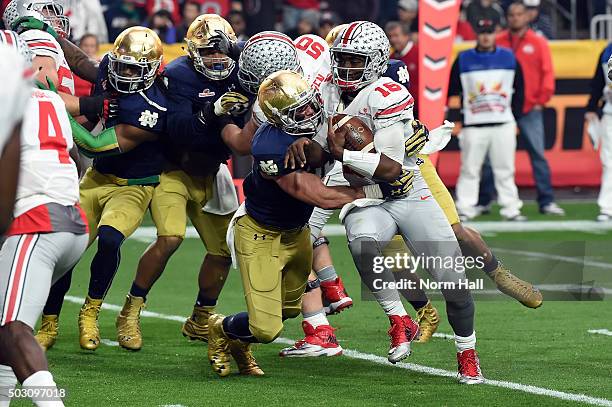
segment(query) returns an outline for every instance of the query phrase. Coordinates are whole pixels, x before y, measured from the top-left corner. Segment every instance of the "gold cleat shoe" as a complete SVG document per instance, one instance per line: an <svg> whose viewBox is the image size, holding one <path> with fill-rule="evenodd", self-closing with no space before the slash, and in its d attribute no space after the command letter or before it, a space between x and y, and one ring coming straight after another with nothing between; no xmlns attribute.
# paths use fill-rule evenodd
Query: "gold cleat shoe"
<svg viewBox="0 0 612 407"><path fill-rule="evenodd" d="M182 335L192 340L200 340L206 342L208 341L209 328L209 324L208 322L210 315L214 314L215 308L214 306L194 306L193 312L190 318L186 320L182 327Z"/></svg>
<svg viewBox="0 0 612 407"><path fill-rule="evenodd" d="M98 324L98 320L99 314L103 300L99 299L93 299L87 296L85 302L81 308L78 319L79 331L79 339L81 348L85 350L96 350L100 344L100 336Z"/></svg>
<svg viewBox="0 0 612 407"><path fill-rule="evenodd" d="M142 345L142 336L140 326L140 316L141 310L145 307L144 298L140 297L135 297L128 293L124 306L116 320L117 335L117 339L121 347L128 350L137 351L141 349Z"/></svg>
<svg viewBox="0 0 612 407"><path fill-rule="evenodd" d="M436 331L440 323L440 318L437 309L428 301L426 305L416 311L416 321L419 325L420 333L420 337L416 342L420 343L424 343L428 342Z"/></svg>
<svg viewBox="0 0 612 407"><path fill-rule="evenodd" d="M212 368L215 373L222 377L229 375L230 371L230 354L229 345L231 341L224 332L222 323L225 316L218 314L212 314L209 319L208 353L208 358Z"/></svg>
<svg viewBox="0 0 612 407"><path fill-rule="evenodd" d="M499 262L498 266L489 276L495 283L499 291L515 299L525 306L531 308L537 308L542 305L543 299L541 292L530 283L522 280L514 275Z"/></svg>
<svg viewBox="0 0 612 407"><path fill-rule="evenodd" d="M57 339L58 333L58 315L44 315L43 313L42 319L41 326L37 333L35 337L38 342L45 351L51 348L55 343Z"/></svg>
<svg viewBox="0 0 612 407"><path fill-rule="evenodd" d="M232 340L230 344L230 350L231 354L238 366L239 370L242 375L262 376L265 374L258 364L253 355L250 343L246 343L238 340Z"/></svg>

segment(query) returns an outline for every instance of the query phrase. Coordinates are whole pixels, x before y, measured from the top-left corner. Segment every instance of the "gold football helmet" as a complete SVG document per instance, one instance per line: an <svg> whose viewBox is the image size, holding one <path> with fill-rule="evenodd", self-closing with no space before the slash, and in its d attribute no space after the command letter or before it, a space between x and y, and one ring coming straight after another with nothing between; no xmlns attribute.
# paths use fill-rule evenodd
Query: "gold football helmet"
<svg viewBox="0 0 612 407"><path fill-rule="evenodd" d="M341 24L331 29L327 35L325 39L331 49L336 39L340 34L343 30L349 26L349 24Z"/></svg>
<svg viewBox="0 0 612 407"><path fill-rule="evenodd" d="M191 24L186 35L187 50L196 70L212 80L221 80L227 78L231 73L235 65L235 61L228 56L218 57L211 56L219 51L214 51L212 46L209 41L211 37L218 35L217 31L221 31L233 42L238 41L232 27L225 19L218 15L214 14L203 14L196 18Z"/></svg>
<svg viewBox="0 0 612 407"><path fill-rule="evenodd" d="M125 30L116 38L112 50L108 53L109 59L108 70L110 83L119 93L134 93L148 89L153 84L159 69L163 56L163 49L162 44L157 34L149 28L137 26Z"/></svg>
<svg viewBox="0 0 612 407"><path fill-rule="evenodd" d="M261 84L258 94L258 100L261 108L268 121L273 125L280 128L287 133L294 136L314 136L324 121L321 96L299 73L286 70L281 70L270 75Z"/></svg>

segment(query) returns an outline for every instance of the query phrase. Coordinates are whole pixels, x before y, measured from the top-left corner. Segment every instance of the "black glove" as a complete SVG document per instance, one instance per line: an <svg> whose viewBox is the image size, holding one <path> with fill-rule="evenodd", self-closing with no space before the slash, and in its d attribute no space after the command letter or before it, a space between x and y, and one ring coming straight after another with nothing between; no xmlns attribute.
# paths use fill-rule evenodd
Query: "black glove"
<svg viewBox="0 0 612 407"><path fill-rule="evenodd" d="M220 30L215 30L217 34L209 39L209 44L216 50L228 56L235 61L238 61L241 51L240 47L234 42L230 39L226 33Z"/></svg>
<svg viewBox="0 0 612 407"><path fill-rule="evenodd" d="M197 114L197 118L200 123L206 127L214 125L218 126L222 129L229 124L233 124L233 122L230 115L217 116L214 111L214 104L208 101L201 110Z"/></svg>
<svg viewBox="0 0 612 407"><path fill-rule="evenodd" d="M79 98L79 105L80 115L84 115L89 117L93 116L97 116L105 120L115 117L118 115L119 108L117 96L109 93L105 93L100 95L84 97Z"/></svg>

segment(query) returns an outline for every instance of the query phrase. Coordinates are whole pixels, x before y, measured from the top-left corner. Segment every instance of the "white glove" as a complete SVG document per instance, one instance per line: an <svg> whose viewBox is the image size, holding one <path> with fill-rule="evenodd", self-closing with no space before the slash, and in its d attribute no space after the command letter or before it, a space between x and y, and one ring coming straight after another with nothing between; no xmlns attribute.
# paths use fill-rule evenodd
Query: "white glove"
<svg viewBox="0 0 612 407"><path fill-rule="evenodd" d="M219 98L214 102L214 111L215 115L219 116L227 114L235 115L239 115L245 113L249 106L249 101L248 97L237 92L228 91Z"/></svg>
<svg viewBox="0 0 612 407"><path fill-rule="evenodd" d="M426 155L434 153L443 149L447 145L450 140L455 124L452 122L445 120L442 125L434 129L429 132L429 139L428 141L420 152L420 154Z"/></svg>

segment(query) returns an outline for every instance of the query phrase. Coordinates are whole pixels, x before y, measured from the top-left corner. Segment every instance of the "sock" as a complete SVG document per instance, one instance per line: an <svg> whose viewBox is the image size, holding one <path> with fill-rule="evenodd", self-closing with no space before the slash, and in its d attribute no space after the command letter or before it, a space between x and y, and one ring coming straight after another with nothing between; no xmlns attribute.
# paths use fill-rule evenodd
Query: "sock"
<svg viewBox="0 0 612 407"><path fill-rule="evenodd" d="M257 340L251 332L249 326L248 312L242 312L237 314L231 315L223 319L223 329L227 336L231 339L238 339L244 342L254 343L258 342Z"/></svg>
<svg viewBox="0 0 612 407"><path fill-rule="evenodd" d="M73 270L73 268L67 272L58 280L53 284L51 288L45 305L43 311L43 315L59 315L61 311L64 299L64 298L70 287Z"/></svg>
<svg viewBox="0 0 612 407"><path fill-rule="evenodd" d="M9 390L14 389L17 383L17 379L11 367L4 365L0 365L0 407L7 407L10 405Z"/></svg>
<svg viewBox="0 0 612 407"><path fill-rule="evenodd" d="M108 291L118 268L121 259L120 248L125 238L125 236L117 230L109 226L103 225L98 229L98 250L93 259L91 265L91 273L88 294L93 299L103 299Z"/></svg>
<svg viewBox="0 0 612 407"><path fill-rule="evenodd" d="M26 378L23 382L21 386L25 388L30 387L39 387L56 388L56 384L54 381L52 374L48 371L39 371ZM38 407L63 407L64 405L61 400L48 401L41 401L33 399L34 404Z"/></svg>
<svg viewBox="0 0 612 407"><path fill-rule="evenodd" d="M455 335L455 340L456 348L458 353L471 349L475 349L476 341L476 339L475 330L471 335L466 337L462 337L457 335Z"/></svg>
<svg viewBox="0 0 612 407"><path fill-rule="evenodd" d="M494 256L493 252L491 257L485 265L484 263L483 271L488 274L490 274L498 268L499 263L495 255Z"/></svg>
<svg viewBox="0 0 612 407"><path fill-rule="evenodd" d="M409 302L414 309L417 310L427 305L428 301L409 301Z"/></svg>
<svg viewBox="0 0 612 407"><path fill-rule="evenodd" d="M325 281L331 281L335 280L339 277L338 276L335 269L333 265L332 265L325 267L320 270L315 272L320 281L324 282Z"/></svg>
<svg viewBox="0 0 612 407"><path fill-rule="evenodd" d="M217 302L217 298L212 298L208 297L201 291L199 291L195 305L199 307L204 306L208 306L213 307L211 306L216 306Z"/></svg>
<svg viewBox="0 0 612 407"><path fill-rule="evenodd" d="M150 289L146 289L142 288L135 283L137 282L133 282L133 283L130 290L130 295L134 296L135 297L142 297L146 302L146 297Z"/></svg>
<svg viewBox="0 0 612 407"><path fill-rule="evenodd" d="M329 325L329 322L323 309L314 312L308 313L303 313L304 320L310 324L315 330L318 326L325 325Z"/></svg>
<svg viewBox="0 0 612 407"><path fill-rule="evenodd" d="M401 301L397 300L395 301L379 301L379 303L383 309L387 316L396 315L403 316L408 315Z"/></svg>

